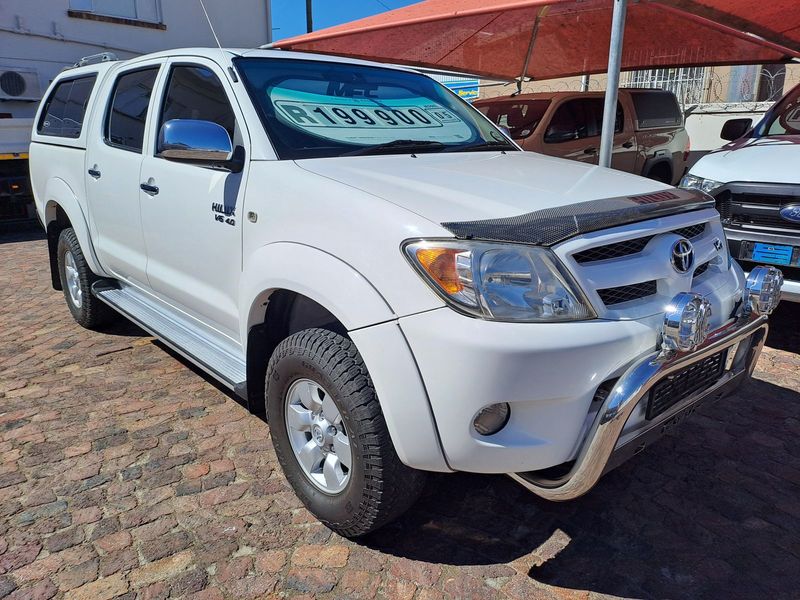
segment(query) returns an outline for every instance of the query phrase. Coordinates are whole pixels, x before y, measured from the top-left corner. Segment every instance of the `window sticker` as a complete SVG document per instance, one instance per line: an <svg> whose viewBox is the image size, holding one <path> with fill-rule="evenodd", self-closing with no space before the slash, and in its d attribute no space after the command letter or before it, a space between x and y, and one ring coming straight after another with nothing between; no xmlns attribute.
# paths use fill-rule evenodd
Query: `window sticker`
<svg viewBox="0 0 800 600"><path fill-rule="evenodd" d="M456 113L428 98L416 96L393 99L370 97L340 97L294 90L277 86L268 88L268 94L280 120L309 134L335 141L353 144L370 145L385 143L400 139L431 140L443 143L462 143L473 138L473 131Z"/></svg>

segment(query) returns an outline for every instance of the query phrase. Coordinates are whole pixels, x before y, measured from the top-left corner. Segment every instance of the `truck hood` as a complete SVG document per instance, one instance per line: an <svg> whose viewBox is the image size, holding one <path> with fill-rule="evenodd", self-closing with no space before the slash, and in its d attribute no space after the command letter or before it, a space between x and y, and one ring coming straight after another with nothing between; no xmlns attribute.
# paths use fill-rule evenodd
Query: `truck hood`
<svg viewBox="0 0 800 600"><path fill-rule="evenodd" d="M768 183L800 183L800 135L756 138L747 138L736 141L703 157L690 169L693 175L725 183L740 181Z"/></svg>
<svg viewBox="0 0 800 600"><path fill-rule="evenodd" d="M509 217L534 211L586 201L628 195L644 194L671 188L664 184L618 171L528 152L480 152L407 155L369 156L301 160L296 163L303 169L363 191L405 208L436 223Z"/></svg>

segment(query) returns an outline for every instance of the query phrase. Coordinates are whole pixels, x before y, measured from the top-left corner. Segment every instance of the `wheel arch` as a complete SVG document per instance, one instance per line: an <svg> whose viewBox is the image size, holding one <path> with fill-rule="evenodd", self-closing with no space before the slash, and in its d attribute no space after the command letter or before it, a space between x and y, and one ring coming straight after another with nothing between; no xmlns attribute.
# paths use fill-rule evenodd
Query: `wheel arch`
<svg viewBox="0 0 800 600"><path fill-rule="evenodd" d="M240 314L243 315L241 339L246 341L247 395L249 408L257 414L263 414L263 380L266 370L266 364L275 348L286 337L303 329L314 327L329 329L347 336L350 330L395 318L394 313L384 299L366 279L347 263L319 249L298 243L278 242L261 247L247 257L242 273Z"/></svg>
<svg viewBox="0 0 800 600"><path fill-rule="evenodd" d="M645 177L658 180L670 185L675 174L671 157L667 156L661 156L659 157L651 158L646 161L641 174ZM665 179L654 177L653 175L661 172L665 173Z"/></svg>
<svg viewBox="0 0 800 600"><path fill-rule="evenodd" d="M73 191L63 179L54 178L47 182L43 212L43 223L47 234L51 276L51 283L54 289L60 290L61 286L58 272L56 254L59 235L63 229L71 227L75 232L88 265L95 274L103 275L104 273L96 256L87 221L84 211Z"/></svg>
<svg viewBox="0 0 800 600"><path fill-rule="evenodd" d="M416 468L435 471L449 471L440 443L426 390L411 350L396 321L397 317L387 302L362 274L343 261L321 250L305 245L286 242L264 246L250 256L243 270L242 314L246 329L247 392L248 406L253 413L264 416L264 380L267 362L280 341L298 331L314 327L332 330L351 339L364 360L378 395L394 446L403 463ZM414 436L401 433L414 429Z"/></svg>

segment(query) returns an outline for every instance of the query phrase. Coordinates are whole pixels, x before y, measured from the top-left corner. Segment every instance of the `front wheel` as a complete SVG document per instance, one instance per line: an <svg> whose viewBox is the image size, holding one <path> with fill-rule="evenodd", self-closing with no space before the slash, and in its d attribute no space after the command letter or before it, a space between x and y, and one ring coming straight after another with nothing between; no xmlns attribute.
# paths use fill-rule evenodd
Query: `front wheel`
<svg viewBox="0 0 800 600"><path fill-rule="evenodd" d="M425 474L402 464L393 447L379 403L364 363L351 340L329 330L309 329L292 335L279 344L269 362L266 377L266 402L272 440L285 475L301 500L312 513L331 529L346 537L364 535L392 521L408 509L418 497L424 484Z"/></svg>

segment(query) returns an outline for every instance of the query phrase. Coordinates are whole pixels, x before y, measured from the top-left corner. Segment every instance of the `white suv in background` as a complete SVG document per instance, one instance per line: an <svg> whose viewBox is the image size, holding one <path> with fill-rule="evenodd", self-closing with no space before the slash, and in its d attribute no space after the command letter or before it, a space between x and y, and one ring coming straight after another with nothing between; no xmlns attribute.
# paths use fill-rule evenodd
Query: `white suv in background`
<svg viewBox="0 0 800 600"><path fill-rule="evenodd" d="M732 142L701 158L680 184L684 188L701 190L715 197L730 246L730 253L748 270L758 263L778 265L784 273L783 298L800 303L800 84L790 91L768 111L754 128L750 118L728 120L723 127L721 137Z"/></svg>
<svg viewBox="0 0 800 600"><path fill-rule="evenodd" d="M95 329L121 312L238 394L255 414L267 413L273 443L286 476L303 502L328 526L348 537L368 533L401 514L419 495L426 471L506 473L545 499L566 500L588 492L603 473L654 440L702 401L719 397L749 377L766 336L768 314L779 300L780 271L754 268L749 281L728 254L719 217L709 197L624 173L522 151L488 120L435 81L412 70L309 54L259 50L184 49L121 61L105 55L62 73L50 86L36 119L29 159L38 213L48 233L52 279L78 324Z"/></svg>

